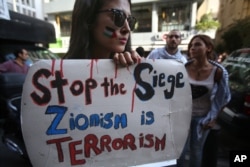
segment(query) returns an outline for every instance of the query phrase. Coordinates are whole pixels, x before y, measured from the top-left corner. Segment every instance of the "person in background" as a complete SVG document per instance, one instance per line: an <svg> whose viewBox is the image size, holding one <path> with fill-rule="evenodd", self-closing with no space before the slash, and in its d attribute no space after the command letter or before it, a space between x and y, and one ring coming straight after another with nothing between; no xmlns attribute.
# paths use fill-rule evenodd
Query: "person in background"
<svg viewBox="0 0 250 167"><path fill-rule="evenodd" d="M28 53L26 49L19 49L14 52L15 58L16 59L10 60L9 60L1 64L0 65L0 73L9 73L13 72L16 73L20 73L27 74L29 67L25 62L29 57Z"/></svg>
<svg viewBox="0 0 250 167"><path fill-rule="evenodd" d="M136 51L141 57L145 57L145 53L144 48L140 46L141 47L137 47L136 50Z"/></svg>
<svg viewBox="0 0 250 167"><path fill-rule="evenodd" d="M136 63L140 57L137 52L131 50L131 32L134 28L136 22L136 18L131 15L131 0L76 0L74 6L72 17L72 23L70 43L69 48L63 59L113 59L115 63L120 64L125 66Z"/></svg>
<svg viewBox="0 0 250 167"><path fill-rule="evenodd" d="M225 52L224 52L218 56L217 62L220 63L221 63L227 58L228 54Z"/></svg>
<svg viewBox="0 0 250 167"><path fill-rule="evenodd" d="M166 43L165 47L161 48L157 48L151 51L147 57L147 59L176 59L181 62L185 64L187 61L186 57L182 54L180 49L178 47L181 43L181 34L179 30L174 30L176 29L172 30L166 35Z"/></svg>
<svg viewBox="0 0 250 167"><path fill-rule="evenodd" d="M208 134L211 128L213 128L216 124L216 119L218 115L221 110L230 100L231 96L228 84L228 74L225 68L213 60L214 50L214 46L212 40L209 36L200 34L193 37L188 45L188 56L190 59L185 65L188 74L189 80L191 86L193 102L192 107L192 115L189 135L185 146L181 155L180 159L177 160L177 167L183 167L185 162L185 156L189 147L190 150L189 167L201 167L203 147Z"/></svg>

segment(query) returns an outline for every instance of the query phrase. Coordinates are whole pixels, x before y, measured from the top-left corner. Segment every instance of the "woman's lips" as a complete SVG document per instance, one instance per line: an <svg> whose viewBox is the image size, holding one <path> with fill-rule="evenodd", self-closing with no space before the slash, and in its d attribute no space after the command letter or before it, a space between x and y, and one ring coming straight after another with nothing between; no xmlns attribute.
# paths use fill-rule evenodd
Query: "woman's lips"
<svg viewBox="0 0 250 167"><path fill-rule="evenodd" d="M126 44L127 43L127 39L125 38L119 38L120 43L122 44Z"/></svg>

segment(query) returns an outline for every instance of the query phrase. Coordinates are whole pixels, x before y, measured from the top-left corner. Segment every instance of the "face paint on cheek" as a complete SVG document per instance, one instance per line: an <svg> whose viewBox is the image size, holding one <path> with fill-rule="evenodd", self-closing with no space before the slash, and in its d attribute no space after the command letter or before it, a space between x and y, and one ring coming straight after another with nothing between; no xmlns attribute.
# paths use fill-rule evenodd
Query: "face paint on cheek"
<svg viewBox="0 0 250 167"><path fill-rule="evenodd" d="M116 38L117 36L114 29L109 27L106 27L104 31L104 35L110 38Z"/></svg>

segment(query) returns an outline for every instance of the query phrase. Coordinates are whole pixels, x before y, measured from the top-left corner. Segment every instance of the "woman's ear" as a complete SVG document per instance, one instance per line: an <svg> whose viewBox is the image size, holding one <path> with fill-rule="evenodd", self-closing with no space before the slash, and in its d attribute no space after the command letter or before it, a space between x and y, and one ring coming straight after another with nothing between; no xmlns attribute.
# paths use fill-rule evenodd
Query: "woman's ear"
<svg viewBox="0 0 250 167"><path fill-rule="evenodd" d="M207 52L210 53L212 51L212 47L208 46L207 48Z"/></svg>

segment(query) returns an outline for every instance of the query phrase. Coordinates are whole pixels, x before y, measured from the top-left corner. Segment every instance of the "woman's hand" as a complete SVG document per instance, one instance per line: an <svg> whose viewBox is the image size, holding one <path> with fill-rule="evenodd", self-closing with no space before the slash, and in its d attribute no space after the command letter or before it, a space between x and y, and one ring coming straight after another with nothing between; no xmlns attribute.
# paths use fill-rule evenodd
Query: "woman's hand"
<svg viewBox="0 0 250 167"><path fill-rule="evenodd" d="M205 130L213 128L216 124L216 119L215 119L211 121L204 125L203 126L204 131Z"/></svg>
<svg viewBox="0 0 250 167"><path fill-rule="evenodd" d="M132 65L138 62L141 58L139 54L135 51L130 52L132 53L125 51L127 52L121 53L115 53L113 59L114 60L116 64L121 64L119 65L127 66Z"/></svg>

